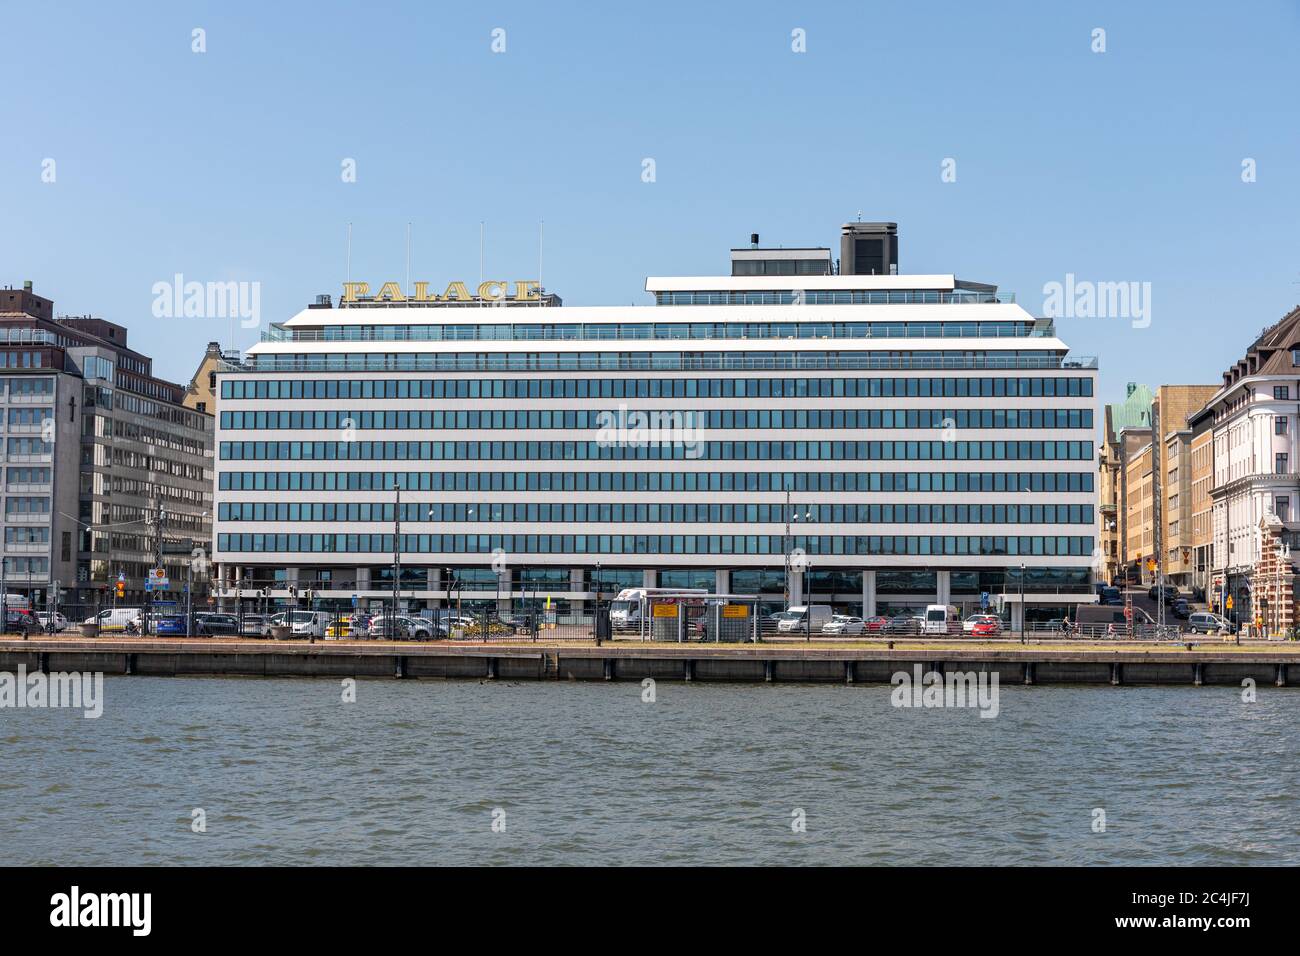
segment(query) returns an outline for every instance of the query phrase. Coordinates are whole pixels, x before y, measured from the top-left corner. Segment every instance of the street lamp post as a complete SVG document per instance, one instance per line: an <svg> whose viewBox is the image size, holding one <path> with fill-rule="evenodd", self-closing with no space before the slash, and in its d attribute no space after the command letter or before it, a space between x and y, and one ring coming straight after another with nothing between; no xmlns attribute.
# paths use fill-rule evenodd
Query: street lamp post
<svg viewBox="0 0 1300 956"><path fill-rule="evenodd" d="M804 577L807 583L807 589L808 593L805 597L806 642L810 644L811 638L812 594L812 580L811 569L812 565L811 560L806 559L804 563Z"/></svg>
<svg viewBox="0 0 1300 956"><path fill-rule="evenodd" d="M1021 630L1021 644L1027 643L1026 627L1027 623L1025 600L1025 579L1026 565L1022 562L1020 565L1019 585L1020 589L1020 597L1019 606L1021 613L1020 632Z"/></svg>
<svg viewBox="0 0 1300 956"><path fill-rule="evenodd" d="M597 561L595 565L595 612L593 616L593 625L595 640L598 647L601 643L601 626L600 611L601 589L601 562Z"/></svg>

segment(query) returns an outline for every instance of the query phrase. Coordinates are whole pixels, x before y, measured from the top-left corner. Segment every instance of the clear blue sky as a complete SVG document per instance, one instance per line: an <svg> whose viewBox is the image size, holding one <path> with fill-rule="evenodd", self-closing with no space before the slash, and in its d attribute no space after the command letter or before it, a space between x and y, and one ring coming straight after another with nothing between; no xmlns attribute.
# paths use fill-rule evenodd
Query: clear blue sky
<svg viewBox="0 0 1300 956"><path fill-rule="evenodd" d="M345 223L354 222L353 278L403 280L406 222L414 223L414 279L478 279L479 222L486 219L488 275L531 279L537 271L537 221L545 218L545 284L571 304L645 303L645 275L725 273L727 250L758 230L767 244L837 245L839 224L857 216L899 222L902 272L950 272L1010 289L1031 312L1042 313L1042 284L1065 278L1153 283L1149 329L1116 319L1062 319L1060 331L1076 352L1101 357L1104 396L1118 399L1125 381L1211 383L1257 332L1300 300L1300 128L1295 67L1300 21L1296 2L1194 3L533 3L4 3L0 90L6 144L0 151L0 285L29 279L65 313L94 313L124 324L164 377L187 380L207 340L231 341L229 322L152 317L152 284L182 272L187 279L260 281L263 323L286 319L319 292L338 294L345 270ZM191 53L192 28L206 29L207 53ZM343 158L357 160L357 183L341 182ZM1241 161L1256 159L1257 183L1241 182ZM957 182L941 183L940 163L956 159ZM506 53L491 53L491 30L506 30ZM806 30L807 53L791 52L792 29ZM1093 28L1106 29L1106 53L1091 52ZM642 159L655 159L657 182L641 182ZM57 182L41 182L43 159L56 160ZM251 345L257 330L236 329L238 347Z"/></svg>

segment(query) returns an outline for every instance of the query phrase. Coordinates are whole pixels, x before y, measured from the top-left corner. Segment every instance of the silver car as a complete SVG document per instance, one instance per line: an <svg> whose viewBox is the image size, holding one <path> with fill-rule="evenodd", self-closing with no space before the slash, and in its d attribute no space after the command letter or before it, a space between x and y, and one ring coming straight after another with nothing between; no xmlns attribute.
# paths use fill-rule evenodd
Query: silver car
<svg viewBox="0 0 1300 956"><path fill-rule="evenodd" d="M836 615L822 627L822 633L834 635L863 635L865 625L863 618L850 615Z"/></svg>

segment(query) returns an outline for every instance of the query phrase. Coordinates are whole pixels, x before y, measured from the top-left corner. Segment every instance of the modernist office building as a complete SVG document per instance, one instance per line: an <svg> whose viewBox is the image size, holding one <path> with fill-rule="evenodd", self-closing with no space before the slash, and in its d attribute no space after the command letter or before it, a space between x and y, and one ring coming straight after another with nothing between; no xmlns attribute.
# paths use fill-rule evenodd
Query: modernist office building
<svg viewBox="0 0 1300 956"><path fill-rule="evenodd" d="M55 317L52 300L35 294L28 282L23 289L0 289L0 459L3 469L3 583L8 592L30 597L35 607L45 607L53 587L61 592L60 606L74 614L112 600L105 592L120 574L124 581L123 604L141 604L147 568L153 567L162 531L172 591L180 591L190 559L189 541L205 546L210 537L213 416L182 407L184 388L153 376L151 358L130 348L125 327L94 317ZM195 584L201 591L207 572L200 566ZM155 523L161 507L165 520Z"/></svg>
<svg viewBox="0 0 1300 956"><path fill-rule="evenodd" d="M937 601L978 606L982 593L1017 607L1022 583L1032 616L1059 616L1069 604L1088 600L1096 539L1094 419L1095 360L1070 357L1049 320L1036 319L992 286L936 274L845 274L827 248L765 249L733 249L732 276L648 278L653 307L569 307L537 291L535 283L483 283L474 295L460 282L435 296L427 284L349 284L337 308L326 297L268 332L245 360L219 374L215 556L226 595L313 590L317 602L391 597L399 526L402 598L418 608L440 604L454 585L463 599L489 600L535 586L565 611L626 586L706 587L717 592L766 594L774 605L807 597L853 613L891 613Z"/></svg>

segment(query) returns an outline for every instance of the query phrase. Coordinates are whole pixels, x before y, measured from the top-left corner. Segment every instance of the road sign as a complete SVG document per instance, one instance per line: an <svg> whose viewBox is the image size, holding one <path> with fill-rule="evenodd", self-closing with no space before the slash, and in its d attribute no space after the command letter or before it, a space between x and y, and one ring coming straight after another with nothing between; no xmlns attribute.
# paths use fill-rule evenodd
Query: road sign
<svg viewBox="0 0 1300 956"><path fill-rule="evenodd" d="M982 610L987 610L989 606L990 593L986 591L982 591L980 595L980 605Z"/></svg>
<svg viewBox="0 0 1300 956"><path fill-rule="evenodd" d="M1234 605L1233 597L1230 594L1226 599L1226 607L1228 610L1232 610Z"/></svg>
<svg viewBox="0 0 1300 956"><path fill-rule="evenodd" d="M162 554L167 555L191 555L194 548L194 544L193 540L187 538L180 541L164 541L162 545Z"/></svg>
<svg viewBox="0 0 1300 956"><path fill-rule="evenodd" d="M653 617L660 618L676 618L678 615L678 605L665 603L656 603L653 607Z"/></svg>
<svg viewBox="0 0 1300 956"><path fill-rule="evenodd" d="M153 602L154 606L158 607L167 606L175 606L177 602L173 600L157 600Z"/></svg>
<svg viewBox="0 0 1300 956"><path fill-rule="evenodd" d="M749 609L747 605L739 604L728 604L723 607L722 612L722 617L727 618L747 618L749 615Z"/></svg>
<svg viewBox="0 0 1300 956"><path fill-rule="evenodd" d="M169 583L166 568L152 568L148 574L148 580L146 583L146 590L165 590L169 587Z"/></svg>

